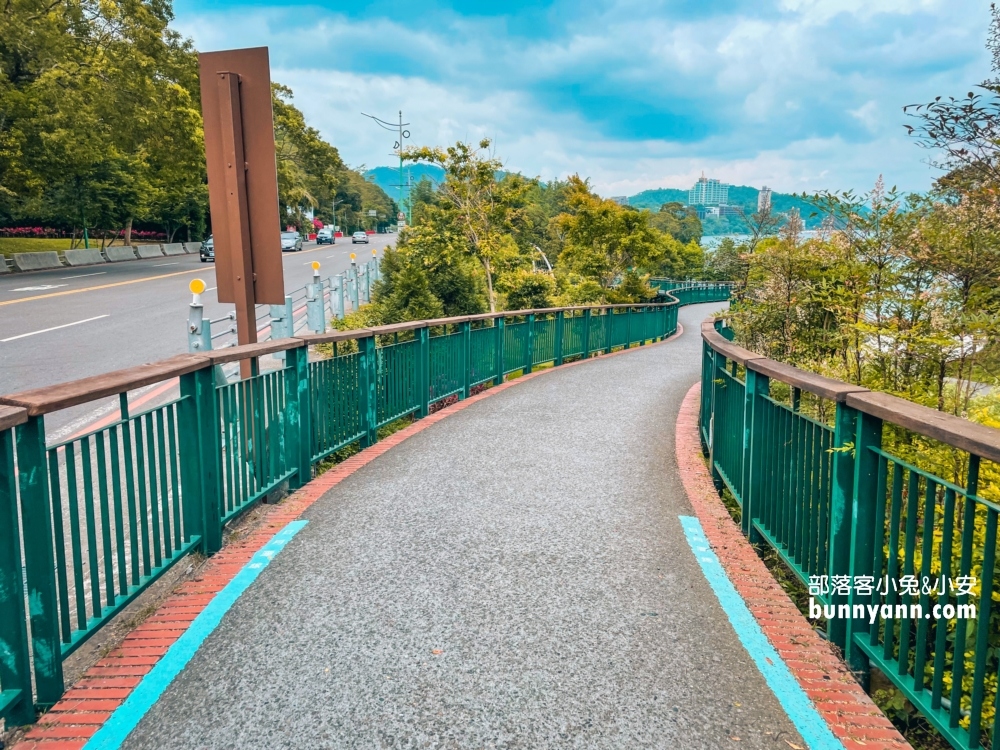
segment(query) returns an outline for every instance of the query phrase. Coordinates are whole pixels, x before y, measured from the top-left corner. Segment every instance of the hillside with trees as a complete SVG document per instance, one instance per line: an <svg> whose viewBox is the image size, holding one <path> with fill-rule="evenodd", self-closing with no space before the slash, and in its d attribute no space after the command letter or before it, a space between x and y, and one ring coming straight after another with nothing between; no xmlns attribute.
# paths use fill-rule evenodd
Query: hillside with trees
<svg viewBox="0 0 1000 750"><path fill-rule="evenodd" d="M792 194L772 192L772 213L784 215L796 210L806 229L815 229L821 226L825 214L809 201L807 196ZM629 197L629 205L639 208L658 210L661 205L674 202L686 205L688 198L688 190L661 188L641 192L634 196ZM744 219L739 216L709 217L703 220L704 236L712 236L731 234L745 234L749 231ZM729 186L729 205L740 208L747 215L756 213L759 192L758 188L747 186Z"/></svg>

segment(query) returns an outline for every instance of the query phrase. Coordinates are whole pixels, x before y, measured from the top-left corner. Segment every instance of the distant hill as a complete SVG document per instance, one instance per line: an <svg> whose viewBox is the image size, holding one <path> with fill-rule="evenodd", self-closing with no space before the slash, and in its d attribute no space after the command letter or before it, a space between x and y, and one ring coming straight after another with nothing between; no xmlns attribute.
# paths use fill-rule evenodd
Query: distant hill
<svg viewBox="0 0 1000 750"><path fill-rule="evenodd" d="M818 228L823 218L811 204L796 195L773 192L772 197L773 210L778 213L785 213L797 207L807 229ZM656 212L663 203L674 202L687 203L688 190L662 188L642 192L629 198L629 205L638 208L647 208ZM740 206L750 212L756 211L759 189L748 186L729 186L729 205ZM737 217L725 217L720 220L706 221L705 226L706 234L716 234L739 233L743 231L741 227L742 221Z"/></svg>
<svg viewBox="0 0 1000 750"><path fill-rule="evenodd" d="M365 178L373 182L383 189L390 198L398 199L400 179L398 167L381 166L368 170L365 174ZM445 173L439 165L422 163L403 165L403 180L405 185L408 173L414 185L425 176L436 184L443 182Z"/></svg>

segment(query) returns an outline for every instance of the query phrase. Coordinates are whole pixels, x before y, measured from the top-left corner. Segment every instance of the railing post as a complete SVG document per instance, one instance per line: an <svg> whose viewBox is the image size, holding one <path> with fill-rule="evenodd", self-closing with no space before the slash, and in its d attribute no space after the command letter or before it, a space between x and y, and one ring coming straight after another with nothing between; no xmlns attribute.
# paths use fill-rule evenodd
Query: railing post
<svg viewBox="0 0 1000 750"><path fill-rule="evenodd" d="M532 313L527 316L527 332L526 355L526 361L523 370L523 374L531 374L533 366L533 356L535 332L535 315Z"/></svg>
<svg viewBox="0 0 1000 750"><path fill-rule="evenodd" d="M614 314L614 308L609 307L605 309L605 316L606 340L605 353L609 354L612 352L613 344L612 333L613 335L613 324L612 322Z"/></svg>
<svg viewBox="0 0 1000 750"><path fill-rule="evenodd" d="M875 527L884 521L875 517L877 503L879 458L871 449L881 447L882 420L862 412L857 412L854 448L853 502L851 506L850 531L850 563L848 572L853 582L857 576L873 576ZM871 626L867 617L848 619L845 637L845 653L848 663L865 690L869 689L869 658L854 642L854 635L869 634ZM853 615L853 604L871 604L872 594L862 595L852 586L848 601ZM831 570L831 575L841 571Z"/></svg>
<svg viewBox="0 0 1000 750"><path fill-rule="evenodd" d="M631 348L632 344L632 307L630 306L626 308L626 335L624 348L627 349Z"/></svg>
<svg viewBox="0 0 1000 750"><path fill-rule="evenodd" d="M363 449L372 445L377 441L377 371L375 339L373 335L358 340L359 352L359 411L361 423L365 430L365 435L361 441Z"/></svg>
<svg viewBox="0 0 1000 750"><path fill-rule="evenodd" d="M560 310L556 314L555 358L555 366L559 366L563 364L563 349L564 337L565 319L564 312Z"/></svg>
<svg viewBox="0 0 1000 750"><path fill-rule="evenodd" d="M763 484L761 473L761 458L769 449L759 415L759 396L767 396L769 392L769 377L747 368L745 378L743 449L743 465L742 476L743 504L741 522L743 532L754 544L763 540L754 526L756 507L762 496Z"/></svg>
<svg viewBox="0 0 1000 750"><path fill-rule="evenodd" d="M703 451L707 452L709 448L708 438L713 410L712 398L713 394L713 387L712 378L714 370L714 352L706 341L702 340L702 383L700 396L701 400L700 423L700 434Z"/></svg>
<svg viewBox="0 0 1000 750"><path fill-rule="evenodd" d="M422 418L428 416L430 399L430 364L429 327L425 326L416 330L419 343L418 366L418 387L420 395L420 410L418 415Z"/></svg>
<svg viewBox="0 0 1000 750"><path fill-rule="evenodd" d="M334 317L343 321L345 314L345 279L343 274L338 274L336 278L336 286L332 291L332 304Z"/></svg>
<svg viewBox="0 0 1000 750"><path fill-rule="evenodd" d="M471 372L471 322L465 321L460 324L460 330L462 337L463 367L463 374L461 399L468 398L470 392Z"/></svg>
<svg viewBox="0 0 1000 750"><path fill-rule="evenodd" d="M15 434L25 563L37 703L43 706L50 706L56 703L63 694L63 676L57 593L54 573L55 563L52 536L52 522L47 471L44 421L42 416L35 416L15 428Z"/></svg>
<svg viewBox="0 0 1000 750"><path fill-rule="evenodd" d="M495 355L496 373L494 383L496 385L502 384L504 380L505 369L505 319L501 317L494 318L494 324L496 332L495 349Z"/></svg>
<svg viewBox="0 0 1000 750"><path fill-rule="evenodd" d="M591 323L592 313L592 309L588 307L584 312L584 322L583 345L582 359L588 359L590 355Z"/></svg>
<svg viewBox="0 0 1000 750"><path fill-rule="evenodd" d="M3 690L19 691L20 695L7 714L6 723L7 728L34 722L35 717L30 669L30 652L24 603L24 589L15 479L13 430L9 429L0 432L0 613L0 681Z"/></svg>
<svg viewBox="0 0 1000 750"><path fill-rule="evenodd" d="M721 492L724 483L714 460L716 442L714 433L718 425L718 419L717 408L720 401L718 390L726 384L724 376L726 361L725 356L713 350L712 355L712 412L709 435L709 463L711 476L716 489Z"/></svg>
<svg viewBox="0 0 1000 750"><path fill-rule="evenodd" d="M201 546L203 554L210 555L222 548L221 461L222 454L220 417L213 368L206 367L180 377L180 392L184 399L179 406L179 433L188 437L179 443L184 503L184 526L188 541L195 536L201 536Z"/></svg>
<svg viewBox="0 0 1000 750"><path fill-rule="evenodd" d="M312 459L311 410L309 386L308 347L303 346L286 350L285 387L285 454L288 458L287 463L298 469L297 474L289 482L290 489L297 489L311 480Z"/></svg>
<svg viewBox="0 0 1000 750"><path fill-rule="evenodd" d="M309 330L315 333L324 333L326 329L326 316L325 285L319 278L318 268L314 274L314 280L312 284L307 285L307 323Z"/></svg>
<svg viewBox="0 0 1000 750"><path fill-rule="evenodd" d="M851 553L852 510L854 498L854 481L855 465L854 444L858 412L842 402L837 402L834 421L831 475L830 536L828 575L846 575L850 569ZM828 639L847 653L845 637L846 621L840 618L828 619ZM835 606L848 602L846 596L836 595L831 592L830 603Z"/></svg>

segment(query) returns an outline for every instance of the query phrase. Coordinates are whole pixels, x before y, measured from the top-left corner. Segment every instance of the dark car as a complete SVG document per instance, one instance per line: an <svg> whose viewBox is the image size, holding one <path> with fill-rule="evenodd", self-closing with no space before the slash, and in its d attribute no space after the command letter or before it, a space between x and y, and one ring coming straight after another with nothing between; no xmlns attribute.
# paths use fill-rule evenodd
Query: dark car
<svg viewBox="0 0 1000 750"><path fill-rule="evenodd" d="M214 241L212 236L202 242L200 250L200 258L201 262L206 262L210 261L214 262L215 258L214 251Z"/></svg>
<svg viewBox="0 0 1000 750"><path fill-rule="evenodd" d="M301 235L297 232L294 231L290 232L281 232L281 249L283 252L288 251L294 252L303 250L303 241Z"/></svg>
<svg viewBox="0 0 1000 750"><path fill-rule="evenodd" d="M316 239L317 245L330 244L335 244L336 240L333 228L322 228L317 232Z"/></svg>

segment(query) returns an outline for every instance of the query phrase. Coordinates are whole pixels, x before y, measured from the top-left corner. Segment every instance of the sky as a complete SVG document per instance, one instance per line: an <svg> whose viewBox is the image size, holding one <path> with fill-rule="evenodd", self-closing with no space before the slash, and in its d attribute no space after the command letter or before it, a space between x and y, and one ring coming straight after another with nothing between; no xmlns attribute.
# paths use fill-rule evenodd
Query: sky
<svg viewBox="0 0 1000 750"><path fill-rule="evenodd" d="M414 145L440 146L489 137L506 168L548 180L580 173L603 195L628 195L658 187L688 188L702 173L736 185L769 186L781 192L870 189L879 175L904 190L925 191L938 173L905 131L903 105L927 102L939 95L962 96L991 74L985 42L989 19L988 0L621 0L552 2L439 0L303 4L290 0L175 0L175 27L202 51L267 45L274 79L294 89L296 105L351 166L391 165L394 138L360 113L365 112L393 121L401 109Z"/></svg>

